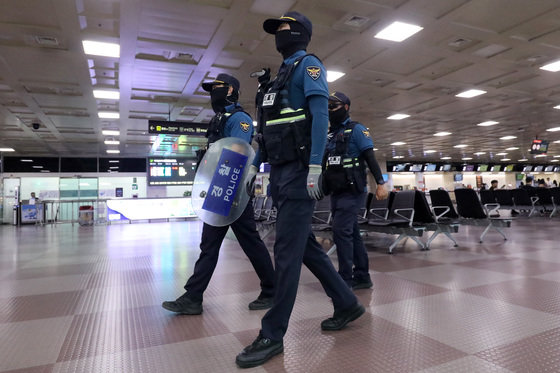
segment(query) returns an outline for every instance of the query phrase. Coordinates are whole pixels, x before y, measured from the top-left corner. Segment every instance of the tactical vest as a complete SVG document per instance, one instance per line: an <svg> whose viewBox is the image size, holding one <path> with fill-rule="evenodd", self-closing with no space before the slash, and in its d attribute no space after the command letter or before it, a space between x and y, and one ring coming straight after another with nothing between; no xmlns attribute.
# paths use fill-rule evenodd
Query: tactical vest
<svg viewBox="0 0 560 373"><path fill-rule="evenodd" d="M239 106L235 106L232 112L218 113L212 118L210 122L205 136L208 138L208 145L212 144L212 143L217 141L224 137L224 131L225 125L228 119L234 114L241 111L245 111Z"/></svg>
<svg viewBox="0 0 560 373"><path fill-rule="evenodd" d="M358 122L349 121L344 130L336 134L333 138L329 140L329 144L334 143L334 147L328 145L323 162L323 187L325 194L337 194L347 192L358 194L363 192L367 182L364 163L359 157L349 157L348 152L349 143L355 126Z"/></svg>
<svg viewBox="0 0 560 373"><path fill-rule="evenodd" d="M296 68L303 59L312 54L307 54L298 58L290 65L282 64L274 81L272 81L263 96L261 105L262 111L262 118L259 127L259 131L262 135L262 144L264 148L263 161L267 161L272 165L278 165L298 160L307 165L309 161L311 150L311 125L312 119L308 110L304 108L295 110L289 107L288 91L287 87Z"/></svg>

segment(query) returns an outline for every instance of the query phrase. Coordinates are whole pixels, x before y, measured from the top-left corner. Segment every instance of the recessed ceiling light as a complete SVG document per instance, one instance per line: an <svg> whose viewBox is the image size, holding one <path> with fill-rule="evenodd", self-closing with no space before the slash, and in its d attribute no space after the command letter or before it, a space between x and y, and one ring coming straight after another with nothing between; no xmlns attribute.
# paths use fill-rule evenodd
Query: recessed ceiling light
<svg viewBox="0 0 560 373"><path fill-rule="evenodd" d="M104 144L109 145L119 145L120 143L120 141L116 140L106 140L105 139Z"/></svg>
<svg viewBox="0 0 560 373"><path fill-rule="evenodd" d="M487 93L486 91L475 89L471 89L460 93L455 96L457 97L466 98L470 98L474 97Z"/></svg>
<svg viewBox="0 0 560 373"><path fill-rule="evenodd" d="M465 144L457 144L459 145L455 145L454 148L464 148L469 146Z"/></svg>
<svg viewBox="0 0 560 373"><path fill-rule="evenodd" d="M553 72L557 72L560 71L560 60L559 60L540 67L540 69Z"/></svg>
<svg viewBox="0 0 560 373"><path fill-rule="evenodd" d="M20 159L21 162L33 162L33 160L31 159Z"/></svg>
<svg viewBox="0 0 560 373"><path fill-rule="evenodd" d="M472 160L472 158L470 157L463 157L462 160Z"/></svg>
<svg viewBox="0 0 560 373"><path fill-rule="evenodd" d="M40 172L44 173L48 173L51 171L49 170L40 170Z"/></svg>
<svg viewBox="0 0 560 373"><path fill-rule="evenodd" d="M518 138L515 136L510 135L506 136L500 137L500 140L508 140Z"/></svg>
<svg viewBox="0 0 560 373"><path fill-rule="evenodd" d="M398 156L393 156L393 159L401 159L405 157L403 156L396 155Z"/></svg>
<svg viewBox="0 0 560 373"><path fill-rule="evenodd" d="M378 149L377 148L373 148L374 151L378 151Z"/></svg>
<svg viewBox="0 0 560 373"><path fill-rule="evenodd" d="M524 162L529 160L525 158L520 159L518 161L520 162Z"/></svg>
<svg viewBox="0 0 560 373"><path fill-rule="evenodd" d="M510 158L504 158L499 161L505 161L503 162L507 161L510 161Z"/></svg>
<svg viewBox="0 0 560 373"><path fill-rule="evenodd" d="M102 111L98 113L99 118L106 119L119 119L120 117L120 116L119 112L102 112Z"/></svg>
<svg viewBox="0 0 560 373"><path fill-rule="evenodd" d="M533 156L536 158L539 157L545 157L548 155L544 154L541 154Z"/></svg>
<svg viewBox="0 0 560 373"><path fill-rule="evenodd" d="M560 155L554 155L553 158L560 158Z"/></svg>
<svg viewBox="0 0 560 373"><path fill-rule="evenodd" d="M120 150L116 149L108 149L105 151L109 154L116 154L120 153Z"/></svg>
<svg viewBox="0 0 560 373"><path fill-rule="evenodd" d="M109 163L119 163L119 160L109 160Z"/></svg>
<svg viewBox="0 0 560 373"><path fill-rule="evenodd" d="M120 131L118 130L102 130L102 134L106 136L118 136L120 135Z"/></svg>
<svg viewBox="0 0 560 373"><path fill-rule="evenodd" d="M375 38L393 41L400 42L408 38L424 28L419 26L396 21L388 26L375 35Z"/></svg>
<svg viewBox="0 0 560 373"><path fill-rule="evenodd" d="M119 91L107 90L93 90L93 94L95 98L102 99L108 99L119 100L120 98L120 93Z"/></svg>
<svg viewBox="0 0 560 373"><path fill-rule="evenodd" d="M560 109L560 105L558 105L556 106L552 107L555 109Z"/></svg>
<svg viewBox="0 0 560 373"><path fill-rule="evenodd" d="M476 155L482 155L487 153L485 152L476 152L472 154Z"/></svg>
<svg viewBox="0 0 560 373"><path fill-rule="evenodd" d="M111 169L119 169L119 166L110 166L112 167L108 167Z"/></svg>
<svg viewBox="0 0 560 373"><path fill-rule="evenodd" d="M257 126L257 121L253 121L253 126L257 127L255 126Z"/></svg>
<svg viewBox="0 0 560 373"><path fill-rule="evenodd" d="M509 153L503 152L499 153L496 153L496 155L501 156L507 155Z"/></svg>
<svg viewBox="0 0 560 373"><path fill-rule="evenodd" d="M510 151L513 150L517 150L520 148L516 147L509 147L504 150L506 150Z"/></svg>
<svg viewBox="0 0 560 373"><path fill-rule="evenodd" d="M345 73L336 71L328 70L327 69L327 73L326 78L328 83L333 82L337 80L345 75Z"/></svg>
<svg viewBox="0 0 560 373"><path fill-rule="evenodd" d="M550 128L546 129L546 131L553 132L560 131L560 127L552 127L554 128Z"/></svg>
<svg viewBox="0 0 560 373"><path fill-rule="evenodd" d="M551 162L558 162L560 161L556 159L552 159L554 160L551 160Z"/></svg>
<svg viewBox="0 0 560 373"><path fill-rule="evenodd" d="M394 120L401 120L410 117L410 115L406 114L394 114L388 117L387 118L387 119Z"/></svg>
<svg viewBox="0 0 560 373"><path fill-rule="evenodd" d="M444 160L448 160L452 158L448 156L444 156L446 157L442 157L439 159Z"/></svg>
<svg viewBox="0 0 560 373"><path fill-rule="evenodd" d="M0 152L13 152L16 151L12 148L1 148L0 146Z"/></svg>
<svg viewBox="0 0 560 373"><path fill-rule="evenodd" d="M117 58L120 57L120 45L115 43L110 43L85 40L82 42L85 54L93 55L109 57L113 57Z"/></svg>
<svg viewBox="0 0 560 373"><path fill-rule="evenodd" d="M397 141L399 142L394 142L389 145L396 146L404 145L407 143L403 142Z"/></svg>
<svg viewBox="0 0 560 373"><path fill-rule="evenodd" d="M478 123L477 126L492 126L500 123L496 121L483 121L485 122Z"/></svg>
<svg viewBox="0 0 560 373"><path fill-rule="evenodd" d="M429 154L437 152L436 150L425 150L424 152L425 154Z"/></svg>
<svg viewBox="0 0 560 373"><path fill-rule="evenodd" d="M433 135L435 136L447 136L453 134L449 132L441 131L443 132L438 132Z"/></svg>
<svg viewBox="0 0 560 373"><path fill-rule="evenodd" d="M555 140L557 141L553 141L553 143L560 143L560 140Z"/></svg>
<svg viewBox="0 0 560 373"><path fill-rule="evenodd" d="M35 165L31 167L33 168L40 169L44 167L40 165Z"/></svg>

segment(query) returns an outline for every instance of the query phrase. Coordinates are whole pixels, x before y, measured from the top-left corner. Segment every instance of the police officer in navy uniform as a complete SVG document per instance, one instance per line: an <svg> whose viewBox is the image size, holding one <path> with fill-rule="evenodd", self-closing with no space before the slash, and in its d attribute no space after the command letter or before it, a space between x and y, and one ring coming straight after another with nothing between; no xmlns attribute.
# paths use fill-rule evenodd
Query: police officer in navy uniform
<svg viewBox="0 0 560 373"><path fill-rule="evenodd" d="M358 215L364 206L367 192L367 185L366 164L372 173L377 184L376 195L377 200L385 199L387 194L382 173L373 151L374 146L368 129L361 124L351 120L349 115L350 99L344 94L340 92L335 92L329 96L329 119L330 125L328 141L324 159L324 165L323 184L325 193L331 194L331 204L333 239L337 249L339 268L339 273L344 281L355 290L373 287L369 271L369 262L367 252L363 243L358 225Z"/></svg>
<svg viewBox="0 0 560 373"><path fill-rule="evenodd" d="M276 36L276 49L282 54L284 60L275 79L266 85L261 81L263 118L259 118L259 132L262 136L259 146L259 154L251 169L256 174L256 165L262 160L267 160L271 165L270 177L272 197L277 208L276 237L274 248L276 289L273 306L263 317L259 334L253 343L243 349L236 359L237 366L245 368L261 365L272 357L283 352L283 338L286 332L296 296L302 263L318 278L327 295L333 300L334 316L321 322L321 329L330 331L342 329L350 322L361 316L366 311L351 290L337 273L332 263L311 231L311 220L316 200L321 198L320 184L321 163L327 139L328 119L328 91L325 68L317 57L305 53L312 34L312 25L308 18L297 12L289 12L279 18L266 20L263 25L265 31Z"/></svg>
<svg viewBox="0 0 560 373"><path fill-rule="evenodd" d="M162 307L173 312L189 315L197 315L202 313L203 294L209 283L217 263L220 247L230 226L240 245L252 264L260 280L261 292L257 299L249 304L249 310L267 309L272 306L274 290L274 271L271 259L267 249L257 232L251 200L247 206L241 216L229 226L217 227L204 223L200 247L201 253L195 265L193 274L188 280L184 287L186 292L176 300L163 302ZM240 82L233 76L226 74L219 74L213 82L203 83L202 87L206 91L210 92L212 107L216 114L210 122L207 134L209 147L213 142L225 137L236 137L251 143L253 132L253 119L237 104L239 93Z"/></svg>

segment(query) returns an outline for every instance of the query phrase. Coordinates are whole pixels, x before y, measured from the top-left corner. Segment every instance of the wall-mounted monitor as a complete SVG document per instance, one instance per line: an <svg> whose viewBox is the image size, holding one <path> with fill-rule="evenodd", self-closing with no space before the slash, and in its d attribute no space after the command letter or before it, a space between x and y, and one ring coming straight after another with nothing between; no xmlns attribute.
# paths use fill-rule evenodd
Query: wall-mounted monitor
<svg viewBox="0 0 560 373"><path fill-rule="evenodd" d="M533 166L532 166L528 165L530 166L526 166L523 168L523 172L531 172L533 168Z"/></svg>
<svg viewBox="0 0 560 373"><path fill-rule="evenodd" d="M532 141L532 142L530 150L530 154L547 154L549 142L544 140L536 139Z"/></svg>
<svg viewBox="0 0 560 373"><path fill-rule="evenodd" d="M474 171L474 165L464 165L462 170L465 171Z"/></svg>
<svg viewBox="0 0 560 373"><path fill-rule="evenodd" d="M560 166L556 166L555 165L554 172L560 172Z"/></svg>
<svg viewBox="0 0 560 373"><path fill-rule="evenodd" d="M431 172L436 171L436 164L429 164L429 163L424 165L424 171L427 172Z"/></svg>
<svg viewBox="0 0 560 373"><path fill-rule="evenodd" d="M493 172L497 172L501 171L501 167L503 166L499 165L494 165L493 167L492 165L491 171Z"/></svg>
<svg viewBox="0 0 560 373"><path fill-rule="evenodd" d="M506 172L512 172L514 169L514 165L512 164L508 165L507 165L504 170Z"/></svg>
<svg viewBox="0 0 560 373"><path fill-rule="evenodd" d="M396 164L398 165L394 165L392 171L395 172L401 172L406 170L407 164Z"/></svg>
<svg viewBox="0 0 560 373"><path fill-rule="evenodd" d="M519 181L524 179L525 177L525 175L521 173L517 173L516 176L516 180Z"/></svg>
<svg viewBox="0 0 560 373"><path fill-rule="evenodd" d="M454 180L455 182L459 182L463 181L463 174L457 173L458 174L454 174Z"/></svg>
<svg viewBox="0 0 560 373"><path fill-rule="evenodd" d="M173 157L162 158L160 157L150 157L148 160L148 185L152 186L171 185L192 185L194 179L196 166L196 159L191 158Z"/></svg>
<svg viewBox="0 0 560 373"><path fill-rule="evenodd" d="M534 167L533 172L542 172L543 170L543 166L535 166L535 169Z"/></svg>
<svg viewBox="0 0 560 373"><path fill-rule="evenodd" d="M441 166L440 167L440 171L444 171L446 172L451 170L451 164L445 164Z"/></svg>
<svg viewBox="0 0 560 373"><path fill-rule="evenodd" d="M482 164L478 166L477 171L480 172L486 172L488 169L489 165L485 164Z"/></svg>
<svg viewBox="0 0 560 373"><path fill-rule="evenodd" d="M554 166L546 166L544 169L545 172L552 172L554 170Z"/></svg>
<svg viewBox="0 0 560 373"><path fill-rule="evenodd" d="M421 172L423 167L423 165L421 164L412 164L410 167L409 171L416 172Z"/></svg>

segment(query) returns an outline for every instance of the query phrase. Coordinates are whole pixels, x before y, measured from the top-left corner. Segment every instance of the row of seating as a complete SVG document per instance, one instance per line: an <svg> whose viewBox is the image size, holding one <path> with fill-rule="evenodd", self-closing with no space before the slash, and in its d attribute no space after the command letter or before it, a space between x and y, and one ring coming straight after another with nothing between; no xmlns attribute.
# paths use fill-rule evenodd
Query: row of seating
<svg viewBox="0 0 560 373"><path fill-rule="evenodd" d="M502 208L508 208L528 211L529 217L538 212L550 212L549 217L553 217L557 213L560 202L560 187L548 188L540 188L528 187L509 190L508 189L480 190L480 198L483 204L494 203L499 203Z"/></svg>

